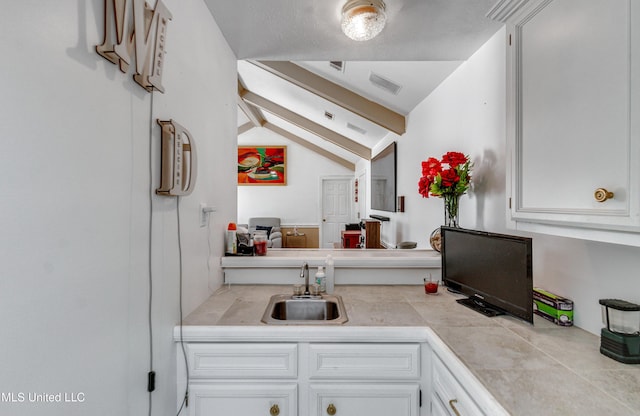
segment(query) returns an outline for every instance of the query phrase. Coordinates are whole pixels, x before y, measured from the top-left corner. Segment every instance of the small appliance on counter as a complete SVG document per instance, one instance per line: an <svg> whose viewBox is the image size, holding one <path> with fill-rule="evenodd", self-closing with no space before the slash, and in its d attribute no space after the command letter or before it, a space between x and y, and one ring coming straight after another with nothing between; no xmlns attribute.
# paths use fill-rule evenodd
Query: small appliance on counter
<svg viewBox="0 0 640 416"><path fill-rule="evenodd" d="M228 224L226 236L226 254L233 255L237 254L237 224L232 222Z"/></svg>
<svg viewBox="0 0 640 416"><path fill-rule="evenodd" d="M600 352L605 355L617 361L628 364L640 364L640 305L622 300L614 299L603 299L599 300L600 306L601 304L603 324L607 326L601 330L601 343Z"/></svg>

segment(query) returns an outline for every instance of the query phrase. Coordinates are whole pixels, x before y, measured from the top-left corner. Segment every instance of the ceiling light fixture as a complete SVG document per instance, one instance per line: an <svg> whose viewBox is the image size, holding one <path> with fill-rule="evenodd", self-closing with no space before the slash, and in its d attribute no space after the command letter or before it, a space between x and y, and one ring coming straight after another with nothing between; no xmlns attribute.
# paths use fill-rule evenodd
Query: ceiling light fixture
<svg viewBox="0 0 640 416"><path fill-rule="evenodd" d="M372 39L380 33L384 27L386 22L385 5L382 0L348 0L342 9L342 31L350 38L357 41L364 41Z"/></svg>

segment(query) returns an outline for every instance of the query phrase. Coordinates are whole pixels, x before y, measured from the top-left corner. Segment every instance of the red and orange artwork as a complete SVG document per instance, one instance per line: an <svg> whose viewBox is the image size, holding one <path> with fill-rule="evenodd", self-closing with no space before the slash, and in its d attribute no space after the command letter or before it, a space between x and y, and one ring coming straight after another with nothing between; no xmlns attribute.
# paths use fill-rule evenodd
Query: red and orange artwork
<svg viewBox="0 0 640 416"><path fill-rule="evenodd" d="M286 146L238 146L238 185L286 185Z"/></svg>

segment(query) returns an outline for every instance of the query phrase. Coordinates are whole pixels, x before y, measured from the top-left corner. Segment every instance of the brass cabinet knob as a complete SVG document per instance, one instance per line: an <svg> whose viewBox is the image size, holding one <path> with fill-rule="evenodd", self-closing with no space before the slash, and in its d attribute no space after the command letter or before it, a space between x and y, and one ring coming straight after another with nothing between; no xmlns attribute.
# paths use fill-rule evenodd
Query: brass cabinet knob
<svg viewBox="0 0 640 416"><path fill-rule="evenodd" d="M280 413L279 405L275 404L271 406L270 411L270 415L273 416L278 416Z"/></svg>
<svg viewBox="0 0 640 416"><path fill-rule="evenodd" d="M333 404L329 404L327 408L327 414L331 416L335 415L337 410L335 406Z"/></svg>
<svg viewBox="0 0 640 416"><path fill-rule="evenodd" d="M599 202L603 202L614 197L614 193L607 190L603 188L599 188L595 190L594 195L596 201Z"/></svg>
<svg viewBox="0 0 640 416"><path fill-rule="evenodd" d="M457 404L457 399L452 399L448 401L451 408L455 414L457 416L461 416L455 405L456 402Z"/></svg>

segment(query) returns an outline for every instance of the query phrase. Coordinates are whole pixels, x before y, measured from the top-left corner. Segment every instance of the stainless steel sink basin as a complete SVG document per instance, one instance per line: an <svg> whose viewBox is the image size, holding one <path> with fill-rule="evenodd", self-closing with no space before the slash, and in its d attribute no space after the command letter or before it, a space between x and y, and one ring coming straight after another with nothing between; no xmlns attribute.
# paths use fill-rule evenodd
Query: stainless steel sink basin
<svg viewBox="0 0 640 416"><path fill-rule="evenodd" d="M290 295L276 295L272 296L268 305L262 318L262 322L269 324L292 325L314 325L318 324L325 325L331 325L342 324L348 321L344 305L340 296L324 295L320 297L300 298L295 298Z"/></svg>

